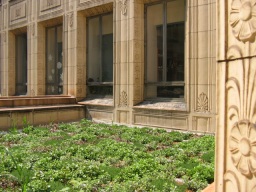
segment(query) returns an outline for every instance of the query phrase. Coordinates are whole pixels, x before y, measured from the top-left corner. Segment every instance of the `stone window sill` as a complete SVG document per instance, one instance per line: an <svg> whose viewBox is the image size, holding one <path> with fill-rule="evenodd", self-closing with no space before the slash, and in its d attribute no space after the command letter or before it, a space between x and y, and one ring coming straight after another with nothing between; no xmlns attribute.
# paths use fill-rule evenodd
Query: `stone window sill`
<svg viewBox="0 0 256 192"><path fill-rule="evenodd" d="M164 101L150 100L152 101L147 100L140 103L133 107L135 109L146 109L163 110L178 111L182 111L186 112L187 110L187 104L185 102L179 101Z"/></svg>
<svg viewBox="0 0 256 192"><path fill-rule="evenodd" d="M112 98L86 98L85 100L78 102L79 104L86 105L90 105L105 106L109 106L113 107L114 106L114 102Z"/></svg>

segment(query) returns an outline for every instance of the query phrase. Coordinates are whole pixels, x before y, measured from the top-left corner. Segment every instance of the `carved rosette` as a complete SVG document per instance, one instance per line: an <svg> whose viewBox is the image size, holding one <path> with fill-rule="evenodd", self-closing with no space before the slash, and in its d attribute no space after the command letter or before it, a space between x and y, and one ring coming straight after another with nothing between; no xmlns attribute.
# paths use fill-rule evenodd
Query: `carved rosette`
<svg viewBox="0 0 256 192"><path fill-rule="evenodd" d="M232 31L234 35L237 39L242 41L246 41L254 36L255 36L256 30L256 1L254 0L233 0L231 5L230 18L230 24L233 30Z"/></svg>
<svg viewBox="0 0 256 192"><path fill-rule="evenodd" d="M246 120L244 120L236 123L233 127L231 131L230 141L229 145L229 149L232 155L231 156L233 162L236 167L243 175L248 176L252 176L250 175L256 173L256 159L255 161L256 155L256 128L255 124L253 124Z"/></svg>

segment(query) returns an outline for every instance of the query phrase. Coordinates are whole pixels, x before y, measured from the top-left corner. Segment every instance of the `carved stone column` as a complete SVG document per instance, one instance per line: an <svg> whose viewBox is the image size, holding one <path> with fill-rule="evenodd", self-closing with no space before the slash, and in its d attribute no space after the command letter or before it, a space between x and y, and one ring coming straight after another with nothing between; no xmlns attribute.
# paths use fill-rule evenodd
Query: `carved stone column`
<svg viewBox="0 0 256 192"><path fill-rule="evenodd" d="M1 72L0 76L1 80L1 96L7 96L8 94L8 87L7 83L8 79L8 29L7 27L8 11L6 2L2 2L1 11L1 29L0 27L1 33L1 53L0 57L1 61Z"/></svg>
<svg viewBox="0 0 256 192"><path fill-rule="evenodd" d="M30 3L29 4L28 13L28 19L29 23L27 26L27 45L28 51L27 66L28 64L27 73L27 95L33 97L37 95L38 95L38 89L37 85L38 73L42 73L43 72L38 72L37 68L37 64L38 48L37 50L38 45L37 43L38 31L37 29L38 25L36 21L36 10L37 2L32 0L26 2Z"/></svg>
<svg viewBox="0 0 256 192"><path fill-rule="evenodd" d="M115 39L114 43L115 47L114 67L115 75L114 83L115 91L114 90L115 98L115 116L114 118L116 122L125 123L132 123L132 109L133 105L143 100L143 94L144 66L143 64L144 60L144 56L143 49L144 51L143 18L144 13L143 10L143 4L141 0L136 1L126 0L115 0L115 15L114 19L115 27Z"/></svg>
<svg viewBox="0 0 256 192"><path fill-rule="evenodd" d="M114 100L116 108L115 113L114 121L122 123L129 123L129 106L131 106L130 100L129 87L129 48L129 38L128 40L129 32L129 5L131 4L129 0L116 0L114 6L114 22L115 28L114 34L115 38L114 43L114 73Z"/></svg>
<svg viewBox="0 0 256 192"><path fill-rule="evenodd" d="M65 86L67 90L65 94L76 96L78 100L80 100L85 97L86 93L86 72L85 68L86 60L85 51L86 43L85 39L86 35L86 20L84 16L80 14L73 10L75 6L71 4L69 7L70 11L66 13L65 17L64 32L64 40L65 38L64 47L64 52L65 68L64 66L65 79L64 81L66 85Z"/></svg>
<svg viewBox="0 0 256 192"><path fill-rule="evenodd" d="M256 27L256 2L253 0L229 0L227 1L218 1L218 41L218 113L217 137L216 158L216 191L250 192L256 191L256 82L256 45L255 41Z"/></svg>

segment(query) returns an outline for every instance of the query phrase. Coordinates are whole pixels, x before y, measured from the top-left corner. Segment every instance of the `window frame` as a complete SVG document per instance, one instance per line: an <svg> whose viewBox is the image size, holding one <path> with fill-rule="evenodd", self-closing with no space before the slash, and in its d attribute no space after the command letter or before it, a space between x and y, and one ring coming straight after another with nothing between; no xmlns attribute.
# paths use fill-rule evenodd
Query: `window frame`
<svg viewBox="0 0 256 192"><path fill-rule="evenodd" d="M111 98L113 97L114 87L113 88L114 82L114 62L113 60L112 66L113 64L112 82L102 81L103 74L102 71L103 65L102 54L103 56L102 51L100 51L99 55L100 59L100 65L99 63L100 71L100 81L94 82L90 82L88 79L89 75L89 71L88 69L90 68L89 57L89 42L90 41L86 41L86 56L87 54L86 61L87 70L86 74L87 78L86 81L86 85L88 88L92 88L94 87L97 89L99 89L99 87L112 87L112 94L92 94L89 90L86 96L86 97L95 96L111 96ZM100 50L103 50L102 49L102 39L103 35L102 24L102 20L103 16L110 15L114 13L113 11L109 11L111 12L107 12L96 15L90 16L86 18L86 38L87 40L90 38L89 35L89 20L96 18L99 18L99 29L100 43L99 41ZM113 41L112 44L114 50L114 29L113 27L113 31L112 33L113 37ZM114 51L113 49L113 58L114 59Z"/></svg>
<svg viewBox="0 0 256 192"><path fill-rule="evenodd" d="M187 68L186 55L186 44L187 46L186 33L187 32L186 25L187 21L186 20L187 9L186 4L186 0L184 0L184 21L180 21L167 24L167 3L175 0L160 0L155 2L147 3L144 6L144 16L145 20L144 25L144 33L145 37L144 44L144 48L145 52L144 57L145 64L144 69L145 73L144 74L144 100L165 101L174 101L185 102L186 96L186 72ZM147 53L148 45L147 43L148 39L147 20L148 22L147 13L148 7L156 5L160 5L158 4L162 5L163 9L162 15L163 23L163 57L165 58L163 62L163 81L152 82L147 80L148 66L148 57ZM167 43L167 26L172 24L176 24L177 23L184 23L184 80L182 81L167 81ZM183 86L184 94L182 98L174 97L158 97L157 94L157 89L156 92L156 97L148 97L146 91L148 85L154 85L157 87L165 86L170 87L178 87Z"/></svg>
<svg viewBox="0 0 256 192"><path fill-rule="evenodd" d="M64 93L64 83L62 80L62 86L60 81L59 80L57 74L54 77L55 79L53 83L49 83L47 79L47 75L48 67L49 67L47 63L48 63L48 56L49 50L47 49L48 37L48 33L47 35L48 30L54 28L55 32L54 33L55 37L55 41L54 43L55 45L54 50L56 55L55 56L55 64L58 59L56 56L57 55L58 57L58 28L61 27L62 27L62 54L63 52L63 35L64 31L63 24L59 24L57 25L50 26L45 28L45 94L48 95L63 95ZM56 84L59 90L59 87L62 87L62 92L57 94L52 94L47 92L48 85L49 86L56 86ZM63 57L62 60L62 70L64 69L63 62ZM54 65L55 69L57 68L56 64ZM63 70L62 73L64 76Z"/></svg>

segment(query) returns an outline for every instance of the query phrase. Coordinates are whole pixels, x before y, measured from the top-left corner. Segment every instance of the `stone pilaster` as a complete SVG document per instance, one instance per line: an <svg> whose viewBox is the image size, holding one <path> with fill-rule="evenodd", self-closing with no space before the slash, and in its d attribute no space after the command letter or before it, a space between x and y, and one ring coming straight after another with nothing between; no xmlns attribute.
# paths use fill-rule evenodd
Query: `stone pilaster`
<svg viewBox="0 0 256 192"><path fill-rule="evenodd" d="M143 7L143 3L141 1L123 0L115 0L114 13L115 38L114 43L115 47L114 70L115 98L114 100L116 108L115 113L115 121L122 123L131 123L132 119L132 109L133 105L143 100L144 70L144 51L143 18L144 11Z"/></svg>
<svg viewBox="0 0 256 192"><path fill-rule="evenodd" d="M225 191L248 192L256 191L256 112L255 108L256 104L256 86L255 81L256 77L255 52L256 46L255 42L256 24L256 20L255 11L256 5L255 1L249 0L229 0L227 1L218 1L218 26L218 91L218 119L216 143L216 169L215 174L216 182L216 191L220 192Z"/></svg>

